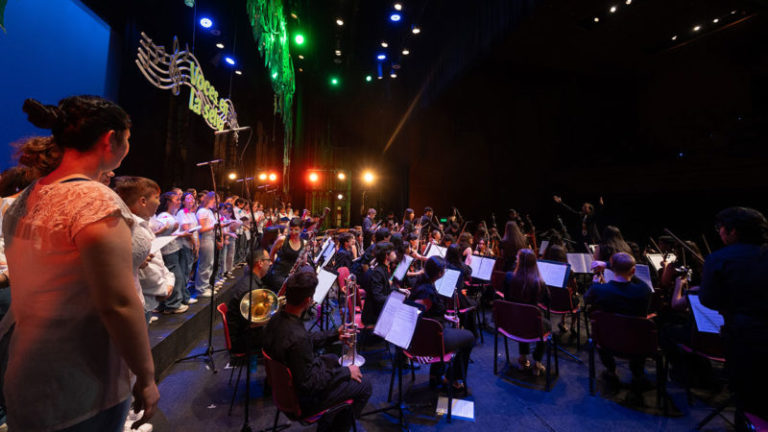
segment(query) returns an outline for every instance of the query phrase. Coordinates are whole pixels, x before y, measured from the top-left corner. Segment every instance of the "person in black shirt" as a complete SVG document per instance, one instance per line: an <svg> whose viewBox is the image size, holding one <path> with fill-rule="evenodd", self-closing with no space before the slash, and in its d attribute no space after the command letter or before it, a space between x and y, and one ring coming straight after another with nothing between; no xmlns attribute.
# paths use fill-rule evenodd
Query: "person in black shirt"
<svg viewBox="0 0 768 432"><path fill-rule="evenodd" d="M341 233L338 237L339 248L334 257L334 270L337 270L342 267L345 267L350 270L352 269L352 262L353 260L351 250L354 237L352 233Z"/></svg>
<svg viewBox="0 0 768 432"><path fill-rule="evenodd" d="M439 225L434 222L434 212L431 207L427 206L424 210L424 215L420 219L419 224L424 228L422 231L422 237L426 239L433 231L440 229Z"/></svg>
<svg viewBox="0 0 768 432"><path fill-rule="evenodd" d="M646 317L649 310L652 293L652 288L634 276L635 272L635 259L629 254L622 252L614 254L610 259L611 267L615 275L615 280L602 284L594 282L584 296L584 301L595 309L605 312L640 317ZM601 349L599 353L602 362L606 369L605 376L610 382L617 383L618 379L614 357L608 352ZM629 361L634 382L637 386L644 384L644 358L634 358Z"/></svg>
<svg viewBox="0 0 768 432"><path fill-rule="evenodd" d="M263 326L256 327L249 324L246 318L243 317L240 311L240 303L242 298L252 290L266 288L262 280L266 274L270 266L271 261L267 252L263 248L258 248L253 252L252 275L246 270L233 286L233 295L227 304L227 312L226 317L232 345L232 351L236 353L245 353L247 346L246 339L251 338L251 352L259 352L261 345L261 341Z"/></svg>
<svg viewBox="0 0 768 432"><path fill-rule="evenodd" d="M768 382L768 370L765 366L765 360L768 356L768 223L762 213L749 208L735 207L718 212L716 228L725 247L710 254L705 261L699 298L704 305L720 312L724 318L724 325L721 332L730 384L730 388L734 393L737 409L755 414L763 418L768 418L768 397L765 392Z"/></svg>
<svg viewBox="0 0 768 432"><path fill-rule="evenodd" d="M374 220L376 216L376 210L372 208L369 208L367 215L362 221L363 239L363 244L364 248L368 248L372 241L375 231L374 224Z"/></svg>
<svg viewBox="0 0 768 432"><path fill-rule="evenodd" d="M414 230L414 222L415 214L413 209L407 208L404 213L401 233L402 231L403 236L407 236L409 234Z"/></svg>
<svg viewBox="0 0 768 432"><path fill-rule="evenodd" d="M468 330L454 328L455 323L446 317L446 308L442 298L436 291L435 282L443 276L446 266L445 260L439 256L434 256L426 261L424 277L413 291L409 302L420 308L423 312L420 317L436 319L443 324L443 339L446 352L454 351L456 356L453 362L452 376L456 379L453 384L456 389L464 388L463 382L455 377L461 377L465 379L471 352L475 342L475 336ZM434 386L438 385L444 372L440 363L430 365L430 384Z"/></svg>
<svg viewBox="0 0 768 432"><path fill-rule="evenodd" d="M372 393L372 384L364 378L359 368L353 364L347 367L340 366L336 355L328 354L320 356L315 354L315 350L342 339L342 329L308 333L300 317L311 306L314 292L318 281L315 272L309 267L304 267L295 272L286 282L286 304L284 309L273 317L266 326L264 338L264 351L274 360L286 366L290 369L302 412L310 415L348 399L352 399L355 418L359 416ZM321 420L318 426L318 431L347 431L352 427L351 419L342 411L331 418Z"/></svg>
<svg viewBox="0 0 768 432"><path fill-rule="evenodd" d="M274 265L270 269L264 281L269 288L276 292L280 290L284 282L300 255L306 245L306 241L301 239L302 223L300 218L292 218L289 224L289 237L283 236L278 237L271 249L270 254L270 258L274 261Z"/></svg>
<svg viewBox="0 0 768 432"><path fill-rule="evenodd" d="M364 283L361 286L366 290L366 300L362 311L361 318L362 322L367 326L375 325L387 299L392 290L390 279L391 271L389 267L390 263L394 262L396 258L396 254L391 243L387 242L380 242L375 245L375 252L376 266L368 270L364 279Z"/></svg>

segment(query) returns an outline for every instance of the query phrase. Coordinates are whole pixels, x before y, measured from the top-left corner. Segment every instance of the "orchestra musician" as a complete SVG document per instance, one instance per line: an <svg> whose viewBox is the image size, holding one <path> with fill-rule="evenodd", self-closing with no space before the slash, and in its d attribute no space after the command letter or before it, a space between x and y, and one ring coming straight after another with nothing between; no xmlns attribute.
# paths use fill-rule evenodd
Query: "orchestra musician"
<svg viewBox="0 0 768 432"><path fill-rule="evenodd" d="M353 263L353 256L351 251L353 247L354 237L352 233L346 232L340 234L337 239L339 247L334 258L335 261L334 266L334 270L338 270L339 268L344 267L351 270Z"/></svg>
<svg viewBox="0 0 768 432"><path fill-rule="evenodd" d="M227 312L226 316L232 346L231 351L235 353L245 353L248 346L246 340L250 338L251 352L256 352L260 349L263 335L263 326L256 326L250 323L242 314L240 310L240 303L243 297L253 290L266 288L263 279L266 275L271 265L271 260L266 250L260 247L253 251L253 262L246 269L236 282L232 289L234 294L227 303Z"/></svg>
<svg viewBox="0 0 768 432"><path fill-rule="evenodd" d="M501 250L501 254L504 260L504 271L510 271L514 269L516 257L519 250L527 247L527 240L520 230L516 222L512 221L508 221L505 226L505 235L501 240L499 246Z"/></svg>
<svg viewBox="0 0 768 432"><path fill-rule="evenodd" d="M402 233L404 236L410 234L415 228L414 222L415 216L415 211L411 208L407 208L404 213L402 225Z"/></svg>
<svg viewBox="0 0 768 432"><path fill-rule="evenodd" d="M364 378L359 368L353 364L347 367L340 366L338 357L333 354L316 355L315 350L325 347L339 340L347 340L347 330L343 327L320 332L307 332L301 317L312 305L314 292L318 282L316 274L311 267L302 267L287 279L285 292L286 302L284 309L271 318L265 329L263 341L264 352L274 360L288 367L291 372L302 412L315 413L349 399L353 400L353 412L355 417L359 417L372 393L372 383ZM334 415L325 415L319 422L317 431L349 431L352 426L353 419L342 410Z"/></svg>
<svg viewBox="0 0 768 432"><path fill-rule="evenodd" d="M596 221L596 216L598 212L595 208L594 205L588 202L583 203L580 211L577 211L563 202L561 196L553 195L553 200L564 209L570 213L579 217L580 221L580 226L579 235L577 238L579 244L597 244L600 240L600 236ZM604 205L603 197L599 197L599 206L601 210Z"/></svg>
<svg viewBox="0 0 768 432"><path fill-rule="evenodd" d="M375 232L374 224L374 220L376 216L377 212L374 208L369 208L366 217L362 220L363 240L363 246L366 250L370 246Z"/></svg>
<svg viewBox="0 0 768 432"><path fill-rule="evenodd" d="M445 372L441 363L433 363L430 367L430 386L435 387L442 385L453 385L456 390L466 389L463 381L466 377L469 360L475 341L474 335L468 330L454 328L453 317L446 316L446 308L434 285L436 281L442 277L446 267L445 260L437 256L433 256L425 262L425 273L413 291L409 301L422 310L421 318L431 318L440 321L443 326L443 336L445 352L452 351L456 353L449 376L453 377L453 383L449 383L443 376Z"/></svg>
<svg viewBox="0 0 768 432"><path fill-rule="evenodd" d="M375 252L376 265L368 270L361 286L365 289L366 295L366 300L362 311L361 320L367 326L375 325L387 299L392 290L390 279L391 274L394 268L390 268L397 257L395 250L392 244L386 241L382 241L375 245Z"/></svg>
<svg viewBox="0 0 768 432"><path fill-rule="evenodd" d="M431 233L436 230L440 230L439 225L435 222L434 213L433 209L427 205L424 210L424 215L420 219L419 223L424 229L422 232L422 237L427 237Z"/></svg>
<svg viewBox="0 0 768 432"><path fill-rule="evenodd" d="M265 283L267 287L276 292L280 290L291 269L294 265L302 250L306 245L306 241L301 239L302 225L302 220L298 218L294 218L290 220L288 227L289 231L288 236L282 235L278 237L271 249L270 256L274 263L270 269L265 279Z"/></svg>

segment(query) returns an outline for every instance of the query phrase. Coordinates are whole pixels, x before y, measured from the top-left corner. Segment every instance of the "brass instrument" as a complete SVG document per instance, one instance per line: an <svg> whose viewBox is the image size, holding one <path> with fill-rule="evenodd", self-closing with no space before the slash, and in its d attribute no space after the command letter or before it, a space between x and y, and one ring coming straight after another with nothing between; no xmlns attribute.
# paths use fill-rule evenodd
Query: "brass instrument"
<svg viewBox="0 0 768 432"><path fill-rule="evenodd" d="M339 309L342 314L342 328L349 336L347 343L343 346L342 355L339 359L339 365L346 367L353 364L361 368L365 363L365 358L356 352L356 340L357 326L355 320L355 312L358 295L358 286L355 274L349 274L345 281L344 300L343 305L340 305Z"/></svg>
<svg viewBox="0 0 768 432"><path fill-rule="evenodd" d="M240 301L239 308L242 316L253 324L262 325L267 323L270 319L279 309L279 300L277 295L272 291L268 289L254 289L245 294Z"/></svg>

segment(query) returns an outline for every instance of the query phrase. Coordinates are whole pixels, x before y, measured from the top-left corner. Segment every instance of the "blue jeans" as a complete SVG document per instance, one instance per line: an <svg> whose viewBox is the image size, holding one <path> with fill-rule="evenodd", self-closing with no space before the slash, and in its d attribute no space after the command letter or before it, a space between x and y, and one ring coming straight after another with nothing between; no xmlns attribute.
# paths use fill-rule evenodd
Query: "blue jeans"
<svg viewBox="0 0 768 432"><path fill-rule="evenodd" d="M189 277L194 265L194 255L191 248L181 247L179 251L179 265L182 276L182 304L188 304L190 297L190 291L186 288L189 281Z"/></svg>
<svg viewBox="0 0 768 432"><path fill-rule="evenodd" d="M195 280L195 289L199 292L201 292L208 288L211 288L209 283L213 268L215 241L214 231L210 231L200 235L200 246L197 272Z"/></svg>
<svg viewBox="0 0 768 432"><path fill-rule="evenodd" d="M173 291L169 298L164 301L163 304L164 308L171 309L178 309L181 305L184 299L184 291L186 291L186 277L181 266L181 257L182 249L167 255L163 255L163 260L168 270L174 274L175 282Z"/></svg>
<svg viewBox="0 0 768 432"><path fill-rule="evenodd" d="M130 405L131 398L129 398L124 401L112 407L102 411L90 418L82 422L67 428L59 430L59 432L122 432Z"/></svg>

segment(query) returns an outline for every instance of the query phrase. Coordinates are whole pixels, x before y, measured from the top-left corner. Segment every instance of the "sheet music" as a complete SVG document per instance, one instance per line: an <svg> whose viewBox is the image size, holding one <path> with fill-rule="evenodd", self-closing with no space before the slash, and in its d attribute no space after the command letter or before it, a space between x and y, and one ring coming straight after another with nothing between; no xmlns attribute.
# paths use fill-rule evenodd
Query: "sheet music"
<svg viewBox="0 0 768 432"><path fill-rule="evenodd" d="M388 297L384 307L380 314L375 327L373 333L379 336L401 348L407 349L410 345L411 340L418 320L418 316L420 312L418 308L403 303L405 295L397 291L392 291Z"/></svg>
<svg viewBox="0 0 768 432"><path fill-rule="evenodd" d="M689 294L687 297L690 305L693 312L698 332L720 334L720 329L724 324L724 318L718 312L703 305L701 303L698 295Z"/></svg>
<svg viewBox="0 0 768 432"><path fill-rule="evenodd" d="M641 264L636 264L636 269L635 276L642 281L646 283L653 293L653 283L651 277L650 270L650 266Z"/></svg>
<svg viewBox="0 0 768 432"><path fill-rule="evenodd" d="M326 264L331 261L331 259L336 252L335 247L332 241L328 240L330 242L323 251L322 256Z"/></svg>
<svg viewBox="0 0 768 432"><path fill-rule="evenodd" d="M326 250L331 242L333 241L329 238L325 240L321 249L321 253L315 256L313 261L317 264L319 261L320 257L325 255Z"/></svg>
<svg viewBox="0 0 768 432"><path fill-rule="evenodd" d="M403 281L411 264L413 260L412 256L404 255L403 260L399 263L394 272L394 278L400 281Z"/></svg>
<svg viewBox="0 0 768 432"><path fill-rule="evenodd" d="M176 236L160 236L162 237L157 237L152 240L150 254L156 254L161 249L172 241L176 240Z"/></svg>
<svg viewBox="0 0 768 432"><path fill-rule="evenodd" d="M176 231L171 234L176 236L188 233L192 233L197 231L201 229L203 227L199 225L195 225L197 226L193 227L186 231L181 230L181 228L177 229Z"/></svg>
<svg viewBox="0 0 768 432"><path fill-rule="evenodd" d="M324 300L336 279L338 276L324 269L319 269L318 274L318 284L315 290L314 294L313 299L316 303L320 303Z"/></svg>
<svg viewBox="0 0 768 432"><path fill-rule="evenodd" d="M495 259L473 255L470 264L471 269L472 267L472 278L483 280L490 281L494 266L496 262Z"/></svg>
<svg viewBox="0 0 768 432"><path fill-rule="evenodd" d="M605 283L615 280L615 275L611 270L606 268L603 273L603 276Z"/></svg>
<svg viewBox="0 0 768 432"><path fill-rule="evenodd" d="M430 244L427 253L426 257L429 258L433 256L436 256L445 257L446 251L447 249L443 247L434 244Z"/></svg>
<svg viewBox="0 0 768 432"><path fill-rule="evenodd" d="M454 291L461 273L460 271L450 269L446 269L443 276L435 282L435 286L437 291L441 296L448 297L453 297Z"/></svg>
<svg viewBox="0 0 768 432"><path fill-rule="evenodd" d="M571 267L572 272L577 273L588 274L592 273L591 266L593 260L593 256L589 254L585 253L567 253L567 260Z"/></svg>
<svg viewBox="0 0 768 432"><path fill-rule="evenodd" d="M647 253L646 256L650 262L656 272L661 271L661 264L664 259L663 254L659 253ZM676 255L671 253L667 255L667 262L672 262L676 261Z"/></svg>
<svg viewBox="0 0 768 432"><path fill-rule="evenodd" d="M539 271L547 286L561 288L565 288L568 281L569 265L565 263L558 263L538 260L538 265Z"/></svg>
<svg viewBox="0 0 768 432"><path fill-rule="evenodd" d="M452 417L461 418L467 420L474 421L474 403L475 402L461 399L453 398L452 400L451 413ZM436 415L443 415L447 414L448 398L444 396L439 396L436 411Z"/></svg>
<svg viewBox="0 0 768 432"><path fill-rule="evenodd" d="M543 240L539 248L539 255L542 256L545 254L547 249L549 245L549 240Z"/></svg>

